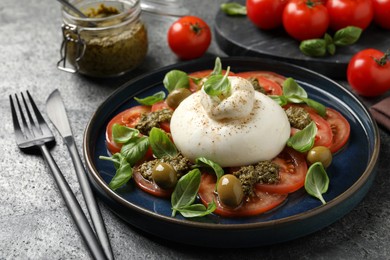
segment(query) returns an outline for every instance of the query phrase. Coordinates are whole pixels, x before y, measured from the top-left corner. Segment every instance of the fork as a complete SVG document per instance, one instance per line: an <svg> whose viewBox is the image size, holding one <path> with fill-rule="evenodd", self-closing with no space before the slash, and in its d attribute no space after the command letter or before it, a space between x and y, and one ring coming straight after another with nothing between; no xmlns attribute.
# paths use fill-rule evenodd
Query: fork
<svg viewBox="0 0 390 260"><path fill-rule="evenodd" d="M26 91L29 103L23 93L19 93L23 102L19 101L19 97L16 93L13 99L12 95L9 96L13 122L17 145L24 152L29 153L39 151L43 156L52 173L61 194L67 206L76 225L80 232L92 255L96 259L108 259L105 255L102 247L90 225L77 200L70 187L53 158L47 145L51 145L55 144L55 138L47 124L38 109L33 99L28 91Z"/></svg>

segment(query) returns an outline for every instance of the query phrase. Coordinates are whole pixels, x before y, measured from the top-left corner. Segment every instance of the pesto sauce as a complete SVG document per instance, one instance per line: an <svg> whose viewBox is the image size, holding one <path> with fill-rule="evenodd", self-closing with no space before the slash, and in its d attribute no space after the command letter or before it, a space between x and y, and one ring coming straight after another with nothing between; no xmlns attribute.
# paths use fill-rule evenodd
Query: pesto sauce
<svg viewBox="0 0 390 260"><path fill-rule="evenodd" d="M260 84L257 78L255 77L249 77L247 80L251 82L252 85L255 90L256 91L257 91L263 94L267 94L265 90Z"/></svg>
<svg viewBox="0 0 390 260"><path fill-rule="evenodd" d="M172 111L168 109L161 109L163 110L155 111L150 113L146 113L141 115L140 119L136 125L135 128L145 135L149 135L150 130L154 127L160 127L160 123L165 122L169 122L172 116Z"/></svg>
<svg viewBox="0 0 390 260"><path fill-rule="evenodd" d="M274 184L280 182L279 170L279 166L271 161L263 161L253 165L243 166L237 171L233 172L233 173L240 181L242 185L244 194L247 196L254 196L253 186L257 183L264 184Z"/></svg>
<svg viewBox="0 0 390 260"><path fill-rule="evenodd" d="M290 106L286 111L287 116L291 126L292 127L302 130L303 129L308 125L310 124L312 120L309 113L303 108L294 106Z"/></svg>
<svg viewBox="0 0 390 260"><path fill-rule="evenodd" d="M160 162L168 163L169 164L174 168L177 173L177 175L178 179L192 169L191 167L192 165L190 161L185 157L181 154L179 153L177 156L173 157L165 156L162 158L144 162L137 169L144 178L150 181L152 181L152 175L153 169L156 164Z"/></svg>

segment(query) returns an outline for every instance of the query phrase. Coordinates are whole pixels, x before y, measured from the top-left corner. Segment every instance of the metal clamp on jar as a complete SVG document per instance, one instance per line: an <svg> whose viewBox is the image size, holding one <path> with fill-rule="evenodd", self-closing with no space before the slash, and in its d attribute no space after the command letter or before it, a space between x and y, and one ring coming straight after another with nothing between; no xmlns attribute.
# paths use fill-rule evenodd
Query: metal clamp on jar
<svg viewBox="0 0 390 260"><path fill-rule="evenodd" d="M72 3L88 17L82 18L69 9L64 8L62 12L63 18L62 33L63 31L63 41L61 47L61 58L57 65L59 69L69 72L78 72L89 76L102 77L118 76L132 70L142 63L147 53L148 45L147 32L144 24L140 18L141 9L139 0L105 1L77 0Z"/></svg>

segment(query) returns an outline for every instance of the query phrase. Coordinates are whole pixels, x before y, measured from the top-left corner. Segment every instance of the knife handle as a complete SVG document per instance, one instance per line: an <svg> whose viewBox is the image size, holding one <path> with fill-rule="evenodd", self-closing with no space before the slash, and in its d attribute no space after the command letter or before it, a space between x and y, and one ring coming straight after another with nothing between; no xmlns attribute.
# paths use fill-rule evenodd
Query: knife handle
<svg viewBox="0 0 390 260"><path fill-rule="evenodd" d="M89 249L94 259L107 259L103 249L101 245L95 235L87 219L71 189L69 185L60 170L58 166L54 160L47 147L43 143L40 147L43 156L50 169L55 180L59 190L69 210L74 221Z"/></svg>
<svg viewBox="0 0 390 260"><path fill-rule="evenodd" d="M85 200L87 208L91 218L92 224L108 259L112 260L114 258L112 250L108 236L100 210L92 190L84 167L72 136L70 136L63 138L66 144L70 153L75 169L83 196Z"/></svg>

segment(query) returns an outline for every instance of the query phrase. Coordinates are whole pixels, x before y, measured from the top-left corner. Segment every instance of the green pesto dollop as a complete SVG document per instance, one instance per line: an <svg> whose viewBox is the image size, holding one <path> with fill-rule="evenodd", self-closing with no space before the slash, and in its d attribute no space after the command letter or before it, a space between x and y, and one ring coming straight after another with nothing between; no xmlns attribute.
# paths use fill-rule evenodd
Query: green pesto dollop
<svg viewBox="0 0 390 260"><path fill-rule="evenodd" d="M150 130L154 127L156 127L160 128L160 123L165 122L169 122L172 116L172 111L168 109L161 109L163 110L155 111L150 113L146 113L141 115L140 119L136 125L135 128L145 135L149 135Z"/></svg>
<svg viewBox="0 0 390 260"><path fill-rule="evenodd" d="M280 182L279 170L279 166L271 161L263 161L253 165L243 166L237 171L233 172L233 173L240 181L242 185L245 196L254 196L253 188L254 184L258 183L263 184L272 184Z"/></svg>
<svg viewBox="0 0 390 260"><path fill-rule="evenodd" d="M190 161L185 157L181 154L179 153L177 156L173 157L165 156L159 159L151 160L152 161L147 161L141 164L137 169L144 178L150 181L152 180L152 178L153 168L157 165L155 164L161 163L161 162L170 164L174 169L177 173L177 179L178 179L192 169L191 167L192 165Z"/></svg>
<svg viewBox="0 0 390 260"><path fill-rule="evenodd" d="M303 129L308 125L309 125L312 120L309 113L304 109L305 108L294 106L290 106L286 111L287 116L291 126L292 127L302 130Z"/></svg>
<svg viewBox="0 0 390 260"><path fill-rule="evenodd" d="M263 94L267 94L265 90L260 84L257 78L255 77L249 77L247 80L251 83L255 90L256 91L257 91Z"/></svg>

